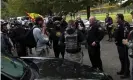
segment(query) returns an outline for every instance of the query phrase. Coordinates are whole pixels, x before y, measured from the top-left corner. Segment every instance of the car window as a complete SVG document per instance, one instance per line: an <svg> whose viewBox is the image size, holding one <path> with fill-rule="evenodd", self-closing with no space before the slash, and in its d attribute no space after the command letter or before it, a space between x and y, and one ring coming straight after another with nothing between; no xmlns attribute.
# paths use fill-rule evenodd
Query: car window
<svg viewBox="0 0 133 80"><path fill-rule="evenodd" d="M1 72L5 73L6 74L14 77L19 78L23 75L24 71L24 67L26 66L22 65L24 64L20 62L16 59L11 58L4 55L1 55Z"/></svg>

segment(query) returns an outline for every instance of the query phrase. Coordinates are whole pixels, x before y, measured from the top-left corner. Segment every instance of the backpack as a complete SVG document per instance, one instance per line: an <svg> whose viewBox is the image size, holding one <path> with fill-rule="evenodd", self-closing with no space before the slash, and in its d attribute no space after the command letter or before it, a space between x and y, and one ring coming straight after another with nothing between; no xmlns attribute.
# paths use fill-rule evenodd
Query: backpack
<svg viewBox="0 0 133 80"><path fill-rule="evenodd" d="M34 37L33 32L34 28L37 28L35 27L33 28L28 30L25 36L24 37L24 43L26 47L32 48L36 47L37 43Z"/></svg>
<svg viewBox="0 0 133 80"><path fill-rule="evenodd" d="M66 52L71 53L76 53L80 51L81 50L79 46L78 39L78 35L77 30L72 34L67 34L69 33L65 32L65 48Z"/></svg>

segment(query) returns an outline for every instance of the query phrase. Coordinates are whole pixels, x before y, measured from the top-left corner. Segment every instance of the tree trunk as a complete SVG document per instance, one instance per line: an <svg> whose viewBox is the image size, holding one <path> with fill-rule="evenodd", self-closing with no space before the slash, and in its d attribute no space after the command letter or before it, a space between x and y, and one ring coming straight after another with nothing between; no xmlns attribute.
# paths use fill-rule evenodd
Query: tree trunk
<svg viewBox="0 0 133 80"><path fill-rule="evenodd" d="M90 6L87 6L87 19L89 19L90 15Z"/></svg>

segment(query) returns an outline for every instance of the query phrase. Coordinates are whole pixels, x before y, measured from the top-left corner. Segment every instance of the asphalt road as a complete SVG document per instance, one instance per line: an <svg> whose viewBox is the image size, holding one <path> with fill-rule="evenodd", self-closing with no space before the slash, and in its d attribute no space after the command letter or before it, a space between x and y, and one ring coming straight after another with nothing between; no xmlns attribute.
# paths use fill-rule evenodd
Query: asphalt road
<svg viewBox="0 0 133 80"><path fill-rule="evenodd" d="M116 46L114 43L115 42L109 42L105 40L107 40L107 36L105 36L105 37L101 42L101 57L103 64L104 72L112 76L114 80L122 80L119 78L121 77L117 75L116 72L120 70L121 66L120 68L120 63L118 54ZM88 53L86 49L84 49L84 64L91 65L89 58ZM121 79L124 80L132 80L130 79ZM130 61L131 63L131 58Z"/></svg>
<svg viewBox="0 0 133 80"><path fill-rule="evenodd" d="M118 54L116 46L114 43L115 42L109 42L105 40L107 40L107 36L105 36L105 37L101 42L101 57L103 64L104 72L112 76L114 80L122 80L119 78L121 77L117 75L116 72L120 70L120 63ZM91 62L90 62L88 53L87 48L86 50L84 46L83 45L83 50L84 54L83 63L87 65L91 66ZM53 53L53 52L52 50L50 55L53 56L54 56ZM130 79L121 79L124 80L132 80ZM131 59L130 60L131 62Z"/></svg>

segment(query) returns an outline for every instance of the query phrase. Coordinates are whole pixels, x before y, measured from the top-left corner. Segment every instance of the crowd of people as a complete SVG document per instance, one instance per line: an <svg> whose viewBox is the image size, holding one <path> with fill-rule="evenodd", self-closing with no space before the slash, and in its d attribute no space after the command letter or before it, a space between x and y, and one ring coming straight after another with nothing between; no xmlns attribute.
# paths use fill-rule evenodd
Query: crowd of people
<svg viewBox="0 0 133 80"><path fill-rule="evenodd" d="M90 22L89 28L86 30L83 22L79 15L76 20L68 20L70 21L66 22L65 16L60 17L49 17L47 23L43 21L46 21L41 17L37 17L34 22L28 21L28 18L25 22L24 19L22 22L14 21L14 23L10 23L10 27L11 28L7 29L7 24L9 24L9 22L1 22L1 52L7 54L12 55L13 57L13 52L16 51L19 57L24 56L28 56L28 54L33 54L32 48L35 48L36 53L35 54L36 57L48 57L49 55L49 48L52 48L54 52L55 58L59 58L60 53L63 59L67 59L75 62L82 63L83 61L83 51L82 46L81 48L82 43L86 41L89 56L92 66L92 68L97 69L100 71L103 71L102 61L100 55L101 54L100 49L100 41L104 38L105 32L104 28L102 27L94 15L89 18L89 24ZM124 75L120 77L122 78L122 79L130 77L130 68L129 70L130 62L128 56L128 49L131 48L133 49L133 32L130 28L130 24L126 21L125 22L123 14L117 14L116 17L117 22L117 26L114 31L114 33L112 33L113 25L113 20L111 17L110 18L108 12L105 20L106 28L108 33L107 33L109 37L108 41L112 41L112 37L113 38L115 39L115 43L117 47L118 52L121 65L121 68L119 72L116 73L119 75ZM133 53L129 55L133 58ZM133 12L131 12L132 17L133 19Z"/></svg>

